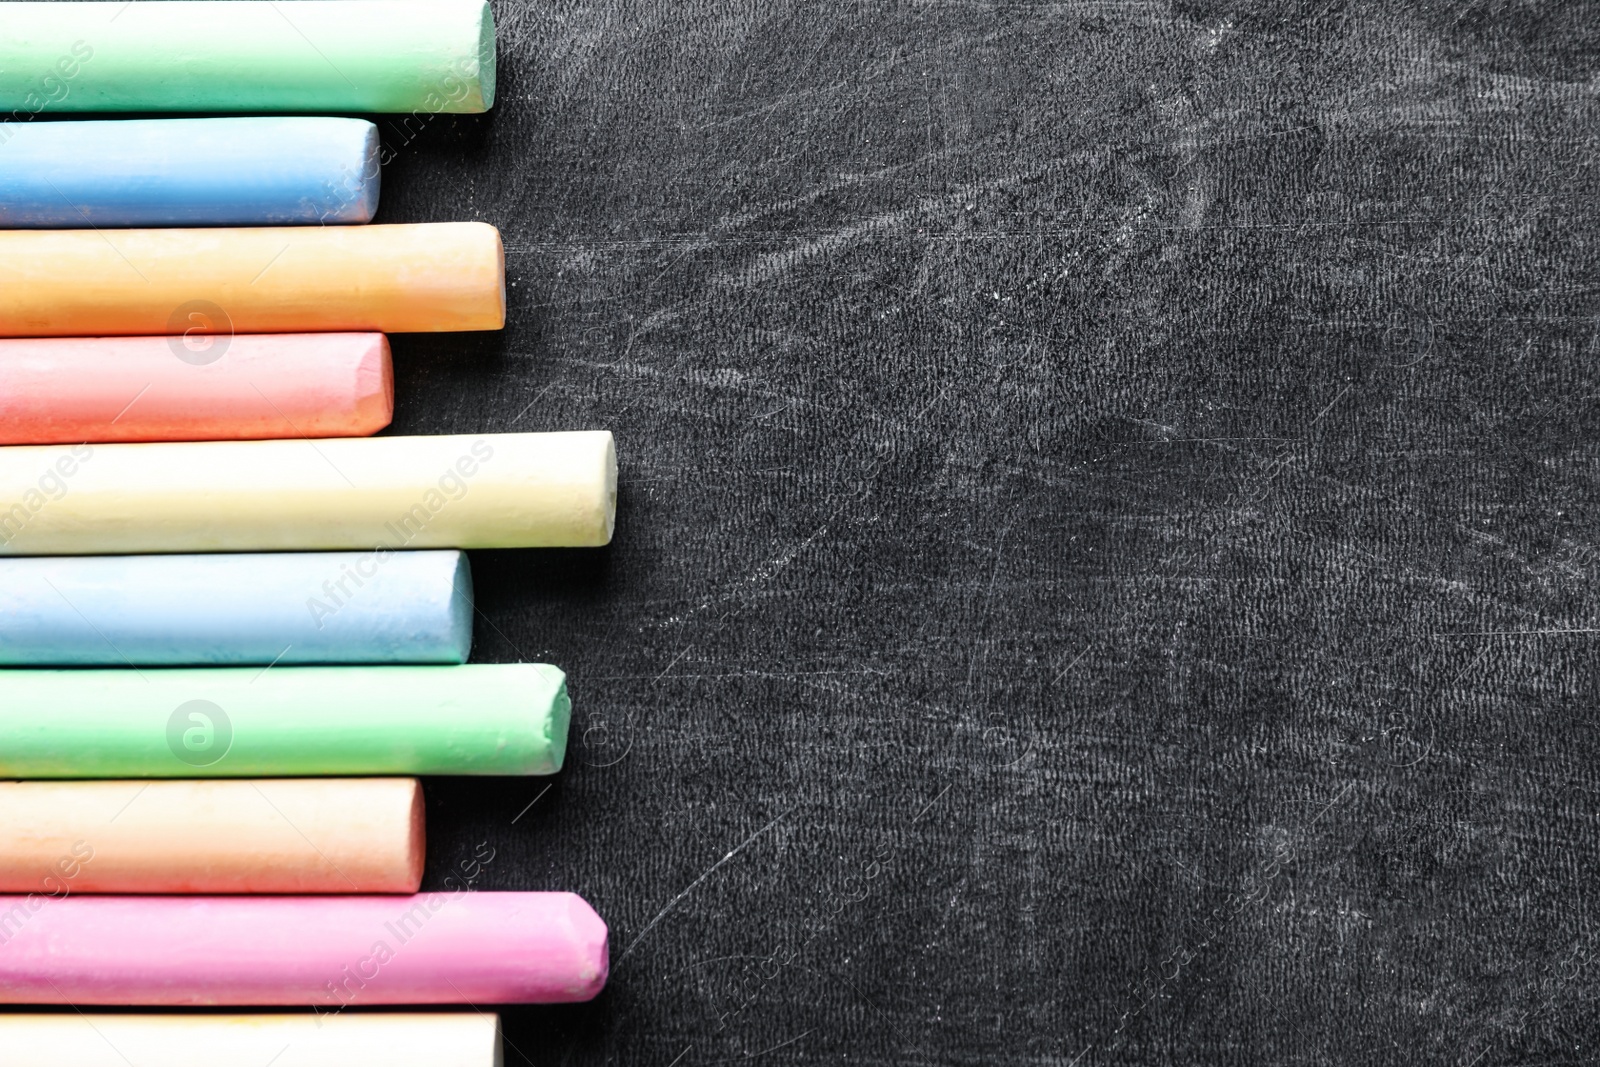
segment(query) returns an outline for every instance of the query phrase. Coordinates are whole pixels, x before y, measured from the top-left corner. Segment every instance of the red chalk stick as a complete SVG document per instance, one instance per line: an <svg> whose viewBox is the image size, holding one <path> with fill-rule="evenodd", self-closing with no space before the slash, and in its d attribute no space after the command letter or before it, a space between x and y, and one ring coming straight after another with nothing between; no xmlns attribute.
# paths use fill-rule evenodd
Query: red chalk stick
<svg viewBox="0 0 1600 1067"><path fill-rule="evenodd" d="M388 425L393 414L393 374L388 339L378 333L328 333L324 334L214 335L0 340L0 445L341 437L369 436Z"/></svg>

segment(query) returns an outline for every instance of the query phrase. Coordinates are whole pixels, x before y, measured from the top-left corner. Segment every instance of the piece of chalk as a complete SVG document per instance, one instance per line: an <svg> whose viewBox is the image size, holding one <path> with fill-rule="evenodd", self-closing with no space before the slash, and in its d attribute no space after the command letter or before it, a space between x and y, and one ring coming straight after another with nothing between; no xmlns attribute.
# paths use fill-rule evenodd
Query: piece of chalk
<svg viewBox="0 0 1600 1067"><path fill-rule="evenodd" d="M540 663L487 665L63 670L0 669L0 777L31 779L90 778L205 778L397 775L539 775L556 773L563 763L571 710L562 671Z"/></svg>
<svg viewBox="0 0 1600 1067"><path fill-rule="evenodd" d="M616 494L616 457L610 433L594 432L362 438L242 442L29 446L0 449L0 556L117 553L439 548L578 547L604 545L612 535Z"/></svg>
<svg viewBox="0 0 1600 1067"><path fill-rule="evenodd" d="M475 1011L420 1013L350 1011L288 1014L114 1014L110 1013L0 1014L0 1067L288 1067L502 1067L499 1015Z"/></svg>
<svg viewBox="0 0 1600 1067"><path fill-rule="evenodd" d="M200 666L348 664L461 664L469 657L473 630L472 581L466 554L452 550L401 552L34 557L0 558L0 667L53 666Z"/></svg>
<svg viewBox="0 0 1600 1067"><path fill-rule="evenodd" d="M0 336L24 337L370 331L390 333L499 330L505 322L504 255L499 233L489 225L471 222L329 227L0 231Z"/></svg>
<svg viewBox="0 0 1600 1067"><path fill-rule="evenodd" d="M435 113L480 113L492 107L495 89L495 31L490 5L482 0L302 0L290 7L267 0L204 0L192 3L148 0L140 3L84 2L0 3L0 117L18 119L44 112L148 111L215 112L366 112L413 113L412 122L424 123Z"/></svg>
<svg viewBox="0 0 1600 1067"><path fill-rule="evenodd" d="M12 123L0 130L0 228L60 228L168 226L252 226L278 224L368 223L376 212L379 194L379 141L376 127L368 121L342 118L298 117Z"/></svg>
<svg viewBox="0 0 1600 1067"><path fill-rule="evenodd" d="M420 886L424 861L424 810L421 786L414 778L280 780L0 782L0 892L66 896L79 893L164 894L228 894L415 893Z"/></svg>
<svg viewBox="0 0 1600 1067"><path fill-rule="evenodd" d="M607 926L587 903L572 893L475 892L464 889L405 897L94 897L0 896L0 1003L153 1006L304 1006L322 1009L379 1005L557 1003L591 1000L605 984L608 969Z"/></svg>
<svg viewBox="0 0 1600 1067"><path fill-rule="evenodd" d="M195 333L187 336L149 337L0 339L0 444L26 444L170 441L366 436L387 427L393 415L393 372L388 339L377 333L278 334L233 336Z"/></svg>

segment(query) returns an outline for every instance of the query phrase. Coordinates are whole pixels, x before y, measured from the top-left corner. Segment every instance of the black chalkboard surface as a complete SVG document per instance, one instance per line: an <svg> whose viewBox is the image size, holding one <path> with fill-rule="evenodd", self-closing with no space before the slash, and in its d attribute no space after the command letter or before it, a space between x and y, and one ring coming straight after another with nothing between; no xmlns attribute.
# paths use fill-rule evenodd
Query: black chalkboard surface
<svg viewBox="0 0 1600 1067"><path fill-rule="evenodd" d="M579 718L569 771L557 782L430 782L433 885L485 840L496 850L478 886L581 891L613 924L613 983L592 1006L507 1012L510 1061L546 1064L1594 1063L1600 990L1597 535L1600 512L1600 227L1597 223L1600 11L1581 0L1251 3L500 3L502 102L490 117L382 125L393 153L381 221L484 219L504 230L513 289L504 335L399 339L399 433L612 428L621 443L623 494L616 544L603 553L477 553L481 660L548 659L570 669Z"/></svg>
<svg viewBox="0 0 1600 1067"><path fill-rule="evenodd" d="M499 0L501 100L491 115L378 117L390 158L379 222L486 220L504 231L512 312L504 334L396 337L399 433L613 429L624 483L615 545L601 552L476 552L479 661L549 660L569 670L577 715L568 771L556 780L431 780L429 886L470 869L478 890L573 889L613 925L613 981L592 1005L507 1010L508 1063L553 1064L1573 1064L1600 1058L1600 760L1596 519L1600 519L1599 10L1586 0L975 2Z"/></svg>

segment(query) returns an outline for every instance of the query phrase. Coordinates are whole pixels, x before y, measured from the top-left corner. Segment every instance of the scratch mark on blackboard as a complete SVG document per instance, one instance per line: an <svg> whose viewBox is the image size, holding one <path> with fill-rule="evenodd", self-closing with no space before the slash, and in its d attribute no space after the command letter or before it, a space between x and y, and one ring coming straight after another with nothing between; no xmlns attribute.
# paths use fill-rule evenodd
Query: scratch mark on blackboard
<svg viewBox="0 0 1600 1067"><path fill-rule="evenodd" d="M618 965L628 957L649 932L675 907L709 877L738 854L793 812L796 808L790 808L774 818L725 855L691 883L688 887L670 901L641 931L629 945L618 959Z"/></svg>

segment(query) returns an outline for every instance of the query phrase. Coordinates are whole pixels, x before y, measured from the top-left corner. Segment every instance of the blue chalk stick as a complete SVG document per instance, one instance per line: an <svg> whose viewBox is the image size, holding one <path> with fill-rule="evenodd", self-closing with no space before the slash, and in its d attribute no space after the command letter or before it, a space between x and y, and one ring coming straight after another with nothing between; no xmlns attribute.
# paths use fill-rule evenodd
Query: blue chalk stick
<svg viewBox="0 0 1600 1067"><path fill-rule="evenodd" d="M0 122L0 228L84 228L168 226L232 226L369 222L376 212L380 188L378 132L371 122L345 118L294 117L92 121Z"/></svg>
<svg viewBox="0 0 1600 1067"><path fill-rule="evenodd" d="M0 558L0 666L123 666L462 663L468 659L472 635L473 598L470 568L462 551L367 552Z"/></svg>

